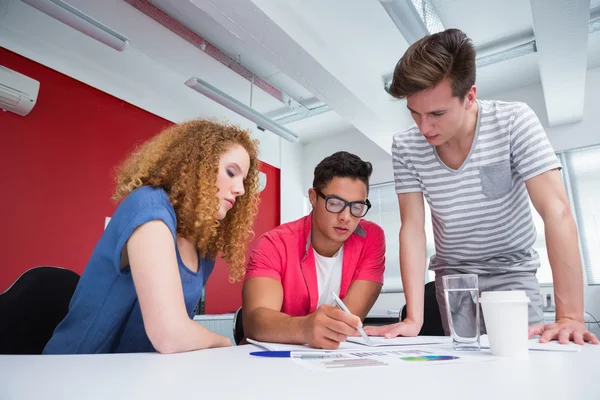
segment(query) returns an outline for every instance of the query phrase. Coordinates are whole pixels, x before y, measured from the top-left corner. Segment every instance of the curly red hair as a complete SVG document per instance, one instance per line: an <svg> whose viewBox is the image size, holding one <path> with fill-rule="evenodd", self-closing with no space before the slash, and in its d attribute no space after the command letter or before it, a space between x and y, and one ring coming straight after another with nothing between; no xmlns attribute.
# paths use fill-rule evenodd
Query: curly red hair
<svg viewBox="0 0 600 400"><path fill-rule="evenodd" d="M116 178L117 187L113 196L113 200L120 200L137 188L146 185L163 188L167 192L177 217L177 234L195 242L203 257L208 256L213 258L220 254L229 265L229 279L233 282L241 279L245 272L245 254L248 237L253 234L252 224L258 210L258 176L260 165L258 158L258 141L251 138L249 132L236 126L205 120L195 120L169 127L137 148L117 169ZM217 220L219 201L217 197L218 189L216 182L221 155L236 144L241 146L249 153L250 163L248 174L244 181L245 194L237 199L233 207L222 221Z"/></svg>

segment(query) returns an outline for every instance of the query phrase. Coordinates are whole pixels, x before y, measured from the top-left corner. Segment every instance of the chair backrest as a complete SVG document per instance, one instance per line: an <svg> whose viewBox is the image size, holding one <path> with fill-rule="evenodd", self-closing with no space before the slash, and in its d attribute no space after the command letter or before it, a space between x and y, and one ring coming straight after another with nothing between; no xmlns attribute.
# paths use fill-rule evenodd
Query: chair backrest
<svg viewBox="0 0 600 400"><path fill-rule="evenodd" d="M78 274L72 271L58 267L40 266L31 269L22 274L4 293L0 294L0 354L41 354L45 346L51 337L56 327L67 314L70 301L80 278Z"/></svg>
<svg viewBox="0 0 600 400"><path fill-rule="evenodd" d="M244 338L243 320L242 315L242 307L240 307L235 313L233 321L233 334L234 340L236 345L239 345Z"/></svg>
<svg viewBox="0 0 600 400"><path fill-rule="evenodd" d="M435 281L431 281L426 284L424 290L424 318L423 325L419 334L419 336L444 336L445 334L443 327L436 295ZM406 306L404 306L401 313L401 320L406 319Z"/></svg>

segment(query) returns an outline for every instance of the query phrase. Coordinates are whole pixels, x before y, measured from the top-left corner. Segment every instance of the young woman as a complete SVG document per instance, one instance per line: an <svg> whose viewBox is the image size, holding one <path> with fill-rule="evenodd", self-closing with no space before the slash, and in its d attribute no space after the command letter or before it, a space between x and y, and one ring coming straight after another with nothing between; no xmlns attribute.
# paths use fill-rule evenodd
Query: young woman
<svg viewBox="0 0 600 400"><path fill-rule="evenodd" d="M219 253L229 265L230 280L240 279L244 273L246 241L257 209L258 173L257 142L251 139L249 133L236 127L202 120L172 126L139 147L118 169L115 200L122 200L90 258L71 301L68 314L58 326L44 350L45 354L146 352L174 353L214 347L232 346L229 339L208 330L192 320L194 311Z"/></svg>

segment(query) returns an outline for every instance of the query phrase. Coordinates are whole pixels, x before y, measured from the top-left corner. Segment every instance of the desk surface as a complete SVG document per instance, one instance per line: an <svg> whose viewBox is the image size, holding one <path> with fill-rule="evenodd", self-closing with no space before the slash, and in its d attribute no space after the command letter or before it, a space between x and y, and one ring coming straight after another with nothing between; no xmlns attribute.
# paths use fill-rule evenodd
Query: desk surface
<svg viewBox="0 0 600 400"><path fill-rule="evenodd" d="M580 353L531 352L528 362L505 359L492 362L418 366L399 369L384 367L367 370L349 370L320 373L310 371L288 359L255 358L248 355L256 347L248 345L230 348L208 350L172 355L147 354L54 356L0 356L0 399L58 399L63 400L78 399L184 399L191 398L214 399L294 399L309 400L325 398L354 399L455 399L600 399L598 376L600 369L600 346L586 345Z"/></svg>

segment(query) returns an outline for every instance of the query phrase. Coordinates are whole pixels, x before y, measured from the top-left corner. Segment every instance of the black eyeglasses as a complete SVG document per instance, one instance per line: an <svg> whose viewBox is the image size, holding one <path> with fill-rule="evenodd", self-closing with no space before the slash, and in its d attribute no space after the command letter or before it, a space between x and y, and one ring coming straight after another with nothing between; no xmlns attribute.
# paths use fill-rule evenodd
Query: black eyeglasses
<svg viewBox="0 0 600 400"><path fill-rule="evenodd" d="M346 207L350 207L350 211L351 215L357 218L361 218L365 216L370 208L371 208L371 204L368 199L365 201L360 201L348 202L345 200L333 195L325 195L319 190L315 189L315 191L321 198L325 199L325 207L327 211L335 214L339 214L343 212Z"/></svg>

